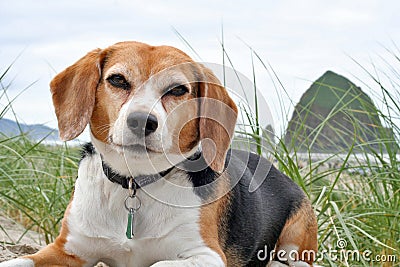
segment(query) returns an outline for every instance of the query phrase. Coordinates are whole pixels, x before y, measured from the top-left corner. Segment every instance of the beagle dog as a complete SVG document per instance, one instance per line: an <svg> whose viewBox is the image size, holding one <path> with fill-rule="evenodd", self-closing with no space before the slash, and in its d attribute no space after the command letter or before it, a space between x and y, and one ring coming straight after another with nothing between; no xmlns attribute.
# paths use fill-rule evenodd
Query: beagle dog
<svg viewBox="0 0 400 267"><path fill-rule="evenodd" d="M137 42L121 42L104 49L93 50L55 77L50 84L61 140L71 140L77 136L90 124L91 143L84 145L74 192L63 219L60 233L56 240L35 254L4 262L0 266L92 266L101 261L111 266L158 267L177 266L218 267L229 266L312 266L317 248L317 226L315 214L305 194L293 181L279 171L267 160L252 153L229 148L236 123L237 107L213 73L178 49L167 46L152 46ZM256 190L248 190L253 178L261 182Z"/></svg>

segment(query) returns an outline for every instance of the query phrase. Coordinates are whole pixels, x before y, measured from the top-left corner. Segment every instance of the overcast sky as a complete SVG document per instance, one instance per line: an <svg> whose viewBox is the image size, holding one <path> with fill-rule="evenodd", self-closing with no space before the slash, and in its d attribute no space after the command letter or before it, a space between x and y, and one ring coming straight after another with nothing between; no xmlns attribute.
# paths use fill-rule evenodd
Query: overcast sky
<svg viewBox="0 0 400 267"><path fill-rule="evenodd" d="M250 52L244 42L251 46L265 61L271 64L292 100L296 103L309 85L327 70L332 70L351 79L357 84L363 86L353 76L366 80L366 76L349 56L367 66L385 52L384 47L393 48L393 42L400 46L400 1L365 0L329 1L316 0L296 1L272 1L268 0L250 1L226 1L214 0L192 1L139 1L117 0L76 1L66 0L48 1L0 0L0 72L4 71L15 59L16 60L2 85L12 81L9 93L11 98L31 83L37 81L28 90L18 97L13 106L20 120L27 123L44 123L54 128L57 124L51 101L48 85L54 75L76 61L88 51L98 47L103 48L121 40L136 40L156 45L166 44L178 47L200 61L174 32L173 28L177 29L191 44L204 62L222 63L221 40L221 29L223 24L225 46L236 68L247 76L252 74ZM258 85L272 111L276 127L280 128L285 119L280 114L277 93L281 96L289 107L289 102L283 91L276 92L267 72L257 63ZM4 96L0 101L0 106L5 104ZM7 113L6 118L12 118L12 113Z"/></svg>

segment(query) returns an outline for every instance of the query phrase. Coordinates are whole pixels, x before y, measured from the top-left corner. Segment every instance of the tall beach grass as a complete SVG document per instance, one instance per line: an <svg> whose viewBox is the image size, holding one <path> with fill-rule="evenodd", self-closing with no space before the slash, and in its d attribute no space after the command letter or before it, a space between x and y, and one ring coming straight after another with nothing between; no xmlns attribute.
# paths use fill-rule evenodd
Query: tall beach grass
<svg viewBox="0 0 400 267"><path fill-rule="evenodd" d="M310 198L318 218L319 232L319 251L327 251L318 263L324 266L400 266L400 166L398 148L400 133L398 121L400 117L400 69L399 50L386 54L396 59L397 66L390 65L391 73L386 72L379 75L386 75L384 83L377 73L355 62L355 67L363 68L374 82L373 89L377 92L378 106L385 109L369 110L380 117L382 124L392 129L393 133L382 139L382 134L375 140L359 144L356 139L358 135L354 133L355 139L350 141L349 149L316 158L310 150L306 153L297 151L286 142L283 135L267 138L259 121L258 107L252 114L247 107L242 107L243 123L247 125L239 134L248 137L256 148L254 152L265 155L270 155L279 169L300 185ZM64 211L70 199L77 170L79 155L78 148L62 145L51 146L29 140L22 134L15 137L0 137L0 207L1 211L30 229L40 232L44 237L43 243L52 242L57 234ZM278 96L287 97L287 92L272 68L251 48L252 62L261 63L265 72L257 73L253 70L254 80L256 75L269 75L276 85L274 89ZM396 261L374 262L359 258L344 257L338 253L328 253L335 249L342 252L351 251L365 252L370 250L372 259L376 259L375 255L395 255ZM12 112L12 101L7 98L7 88L1 82L7 73L7 69L0 77L1 91L0 97L8 99L9 105L0 108L0 119L6 112ZM234 65L230 59L222 42L224 64L234 69ZM353 121L355 131L365 131L360 122ZM325 120L314 130L318 132L329 120ZM288 117L287 107L282 106L282 116ZM258 93L255 89L253 96L257 101ZM6 232L0 225L0 231Z"/></svg>
<svg viewBox="0 0 400 267"><path fill-rule="evenodd" d="M79 155L79 148L70 148L66 145L46 145L39 141L32 141L20 129L21 135L10 137L0 133L0 211L23 225L28 230L33 230L40 233L44 240L37 240L44 244L51 242L58 233L62 217L71 195L76 174ZM8 67L0 76L0 101L7 104L0 108L0 120L7 112L15 115L14 118L18 123L18 119L11 104L17 99L10 99L7 91L11 85L4 85L3 80L9 69ZM7 236L7 231L0 225L0 234ZM20 240L26 233L25 231L16 241ZM29 86L21 91L30 90Z"/></svg>

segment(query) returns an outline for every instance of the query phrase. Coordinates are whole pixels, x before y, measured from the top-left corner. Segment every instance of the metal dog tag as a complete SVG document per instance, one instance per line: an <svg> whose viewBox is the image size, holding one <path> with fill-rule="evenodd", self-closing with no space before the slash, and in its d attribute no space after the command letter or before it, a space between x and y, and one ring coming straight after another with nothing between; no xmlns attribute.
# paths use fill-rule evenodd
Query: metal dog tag
<svg viewBox="0 0 400 267"><path fill-rule="evenodd" d="M134 235L135 225L134 210L135 209L131 208L128 213L128 219L126 232L126 236L128 239L132 239Z"/></svg>

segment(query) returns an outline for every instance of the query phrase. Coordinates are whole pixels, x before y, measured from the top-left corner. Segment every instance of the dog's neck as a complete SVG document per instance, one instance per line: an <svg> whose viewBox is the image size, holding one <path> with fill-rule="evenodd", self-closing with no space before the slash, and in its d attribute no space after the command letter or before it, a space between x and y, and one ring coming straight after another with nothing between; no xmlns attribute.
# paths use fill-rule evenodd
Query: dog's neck
<svg viewBox="0 0 400 267"><path fill-rule="evenodd" d="M193 155L199 150L199 146L195 146L192 150L179 155L163 153L152 155L151 158L145 155L139 157L134 155L131 155L129 151L118 151L111 145L103 142L97 139L91 134L91 139L94 146L101 156L103 161L117 173L122 176L134 177L146 175L152 175L160 173L167 170L173 166L175 166Z"/></svg>
<svg viewBox="0 0 400 267"><path fill-rule="evenodd" d="M164 171L160 172L156 174L146 175L142 175L134 177L128 176L124 176L119 174L108 165L102 160L102 165L103 171L106 176L111 182L119 184L125 189L129 188L128 184L130 179L133 178L133 182L135 183L135 188L138 189L155 182L167 175L174 167L174 166Z"/></svg>
<svg viewBox="0 0 400 267"><path fill-rule="evenodd" d="M146 175L142 175L134 177L130 176L123 176L119 174L103 161L102 160L102 165L103 171L106 176L111 182L119 184L125 189L128 189L129 180L133 178L133 182L135 183L135 189L139 189L145 186L153 183L164 177L172 171L177 166L173 166L166 170L156 174ZM192 162L198 160L201 156L201 152L197 150L197 152L179 164L178 168L182 168L184 166L188 166Z"/></svg>
<svg viewBox="0 0 400 267"><path fill-rule="evenodd" d="M128 189L129 180L133 180L137 189L153 183L167 175L175 168L182 169L191 172L196 172L208 167L204 160L198 160L201 156L201 150L199 145L195 147L185 155L179 155L179 157L171 158L171 156L164 158L167 155L161 155L159 159L156 159L151 162L146 162L144 159L143 162L129 162L129 158L127 155L119 153L108 144L106 144L97 139L92 134L92 143L93 145L99 153L101 158L102 169L106 177L112 182L121 185L123 188Z"/></svg>

